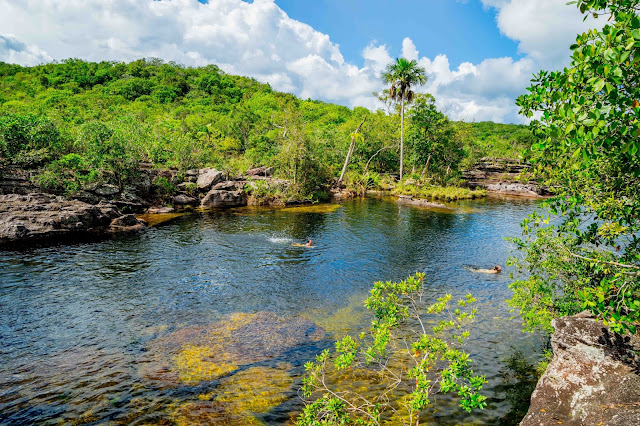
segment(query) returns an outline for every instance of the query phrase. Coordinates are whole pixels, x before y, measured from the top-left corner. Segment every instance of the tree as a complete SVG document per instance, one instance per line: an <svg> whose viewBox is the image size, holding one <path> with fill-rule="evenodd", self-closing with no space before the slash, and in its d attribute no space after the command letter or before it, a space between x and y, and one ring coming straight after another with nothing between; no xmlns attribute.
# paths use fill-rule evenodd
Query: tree
<svg viewBox="0 0 640 426"><path fill-rule="evenodd" d="M408 144L410 148L413 161L414 173L416 164L424 165L420 176L421 180L431 168L436 170L438 177L446 178L454 165L458 164L463 155L462 143L448 117L437 109L434 96L428 94L419 94L415 96L414 104L409 113L410 119L410 125L408 135Z"/></svg>
<svg viewBox="0 0 640 426"><path fill-rule="evenodd" d="M583 14L595 16L609 16L607 23L600 31L592 30L578 36L571 48L573 52L571 66L559 72L541 71L534 79L528 93L516 101L527 118L541 112L541 118L532 122L532 127L539 140L531 148L538 176L557 191L557 196L546 204L547 217L534 213L523 223L524 239L512 239L525 255L522 259L512 259L516 265L529 273L529 277L511 284L515 294L510 303L521 311L529 328L551 329L551 319L557 316L572 314L587 308L616 331L630 330L634 332L640 320L640 204L638 197L640 190L640 87L640 20L638 16L640 0L581 0L576 3Z"/></svg>
<svg viewBox="0 0 640 426"><path fill-rule="evenodd" d="M388 65L386 71L382 76L384 82L391 85L389 92L389 96L401 104L401 126L400 149L400 180L403 175L404 127L404 119L405 103L410 103L413 101L414 93L411 89L412 86L425 84L427 80L425 68L419 66L416 60L408 60L404 58L397 58L395 62Z"/></svg>
<svg viewBox="0 0 640 426"><path fill-rule="evenodd" d="M418 273L401 282L376 282L365 305L374 315L371 329L355 339L348 335L336 342L334 355L326 350L305 365L306 375L303 379L303 390L306 406L298 421L298 425L336 425L355 424L371 426L385 424L418 425L422 413L436 397L437 393L455 393L460 396L460 406L468 412L486 407L486 397L478 393L487 379L472 372L470 355L461 350L462 343L470 335L462 326L474 318L477 309L462 311L476 300L470 295L458 301L456 309L450 307L451 295L446 295L430 306L423 297L424 274ZM352 387L347 376L357 377L358 384ZM441 321L432 321L434 315L444 316Z"/></svg>

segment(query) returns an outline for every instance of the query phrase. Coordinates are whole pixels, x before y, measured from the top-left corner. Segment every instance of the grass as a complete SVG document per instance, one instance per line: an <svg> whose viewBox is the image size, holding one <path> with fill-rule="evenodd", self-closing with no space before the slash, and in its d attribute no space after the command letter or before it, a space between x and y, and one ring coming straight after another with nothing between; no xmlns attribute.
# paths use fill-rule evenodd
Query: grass
<svg viewBox="0 0 640 426"><path fill-rule="evenodd" d="M453 201L458 200L482 198L486 196L486 190L471 190L467 188L449 186L449 187L432 186L409 184L404 184L400 183L396 187L393 192L394 195L409 195L416 198L441 200L446 201Z"/></svg>

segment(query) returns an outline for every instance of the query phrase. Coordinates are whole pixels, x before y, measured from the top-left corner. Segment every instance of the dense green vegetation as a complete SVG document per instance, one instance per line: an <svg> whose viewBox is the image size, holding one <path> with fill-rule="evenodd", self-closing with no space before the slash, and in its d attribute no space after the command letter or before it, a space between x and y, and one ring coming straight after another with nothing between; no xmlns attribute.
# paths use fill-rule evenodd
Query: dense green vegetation
<svg viewBox="0 0 640 426"><path fill-rule="evenodd" d="M275 91L268 85L249 78L227 75L214 65L198 68L189 68L155 59L143 59L129 63L107 62L93 63L70 58L62 62L29 67L0 63L0 163L44 168L39 181L54 190L70 193L92 181L104 181L122 186L135 177L140 161L150 162L159 167L175 167L181 170L207 165L238 173L255 166L268 165L275 167L277 176L295 181L290 191L301 196L322 192L321 188L338 176L350 143L350 136L366 116L348 168L347 181L359 186L371 184L373 174L398 173L400 125L397 115L309 100L301 100L292 95ZM413 176L439 183L455 183L461 167L485 155L514 156L533 142L525 127L487 123L453 123L436 110L432 97L417 96L413 107L408 111L405 168L411 169Z"/></svg>
<svg viewBox="0 0 640 426"><path fill-rule="evenodd" d="M640 203L638 199L640 188L640 90L637 83L640 77L640 0L579 0L577 5L583 14L609 16L603 30L592 30L578 36L573 49L571 66L559 72L539 72L527 94L519 98L518 104L529 118L537 111L543 111L542 118L531 125L540 139L532 148L539 177L558 190L558 196L546 204L546 215L534 214L524 223L525 238L513 240L524 253L523 259L512 259L517 266L528 272L528 278L513 283L514 295L511 304L522 312L528 328L551 330L551 320L556 317L575 313L588 309L617 331L636 331L640 318Z"/></svg>

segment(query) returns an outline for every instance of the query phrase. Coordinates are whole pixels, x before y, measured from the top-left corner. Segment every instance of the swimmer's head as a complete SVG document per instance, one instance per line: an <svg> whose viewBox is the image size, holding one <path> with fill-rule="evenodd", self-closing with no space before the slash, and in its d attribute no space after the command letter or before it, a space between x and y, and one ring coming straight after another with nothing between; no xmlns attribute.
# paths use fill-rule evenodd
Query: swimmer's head
<svg viewBox="0 0 640 426"><path fill-rule="evenodd" d="M495 265L493 269L497 272L501 272L502 269L501 266L497 265Z"/></svg>

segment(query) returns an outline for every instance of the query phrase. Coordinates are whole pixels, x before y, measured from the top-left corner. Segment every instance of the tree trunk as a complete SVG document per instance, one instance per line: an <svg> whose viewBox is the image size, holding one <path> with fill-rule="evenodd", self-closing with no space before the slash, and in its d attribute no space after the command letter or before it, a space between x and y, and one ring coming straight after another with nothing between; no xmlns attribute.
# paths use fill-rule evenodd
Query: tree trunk
<svg viewBox="0 0 640 426"><path fill-rule="evenodd" d="M404 118L404 109L405 97L405 93L404 90L402 94L401 107L401 130L400 151L400 180L402 180L403 174L403 140Z"/></svg>
<svg viewBox="0 0 640 426"><path fill-rule="evenodd" d="M431 154L429 154L427 161L423 170L421 174L420 179L422 179L427 171L428 169L429 164L431 159Z"/></svg>
<svg viewBox="0 0 640 426"><path fill-rule="evenodd" d="M355 136L358 132L366 120L366 115L365 117L356 130L351 136L351 141L350 145L341 174L336 185L340 186L342 182L352 155L355 148Z"/></svg>

